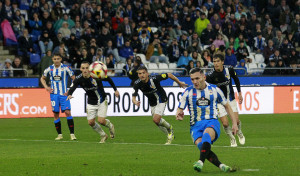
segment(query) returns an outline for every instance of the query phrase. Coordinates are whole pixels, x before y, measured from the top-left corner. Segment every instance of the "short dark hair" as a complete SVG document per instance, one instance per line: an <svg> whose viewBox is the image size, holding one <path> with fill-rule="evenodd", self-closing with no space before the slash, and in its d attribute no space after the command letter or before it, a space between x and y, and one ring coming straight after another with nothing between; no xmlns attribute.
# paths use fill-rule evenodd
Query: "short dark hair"
<svg viewBox="0 0 300 176"><path fill-rule="evenodd" d="M58 53L54 53L52 57L58 57L62 58L62 56Z"/></svg>
<svg viewBox="0 0 300 176"><path fill-rule="evenodd" d="M203 71L203 70L198 67L191 69L189 73L190 75L198 72L201 74L205 73Z"/></svg>
<svg viewBox="0 0 300 176"><path fill-rule="evenodd" d="M89 64L90 66L90 62L86 61L82 61L81 64Z"/></svg>
<svg viewBox="0 0 300 176"><path fill-rule="evenodd" d="M137 70L137 71L142 70L146 70L144 71L148 72L148 69L144 66L140 66Z"/></svg>
<svg viewBox="0 0 300 176"><path fill-rule="evenodd" d="M220 54L216 54L212 57L214 58L218 58L222 61L224 61L224 56Z"/></svg>

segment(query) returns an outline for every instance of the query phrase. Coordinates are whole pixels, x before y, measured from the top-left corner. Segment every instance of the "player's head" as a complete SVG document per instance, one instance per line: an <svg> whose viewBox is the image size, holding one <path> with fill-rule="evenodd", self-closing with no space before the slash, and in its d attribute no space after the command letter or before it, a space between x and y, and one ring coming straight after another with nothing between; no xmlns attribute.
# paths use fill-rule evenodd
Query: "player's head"
<svg viewBox="0 0 300 176"><path fill-rule="evenodd" d="M205 85L205 81L206 77L203 71L202 69L201 71L201 69L197 67L190 70L190 77L193 84L196 89L200 89L201 88Z"/></svg>
<svg viewBox="0 0 300 176"><path fill-rule="evenodd" d="M217 70L218 71L223 69L224 60L224 56L220 54L217 54L213 56L213 62L215 70Z"/></svg>
<svg viewBox="0 0 300 176"><path fill-rule="evenodd" d="M141 81L147 81L149 76L149 74L147 68L144 66L140 66L137 70L138 76Z"/></svg>
<svg viewBox="0 0 300 176"><path fill-rule="evenodd" d="M90 65L88 61L84 61L81 63L80 70L82 73L83 77L89 77L90 75L89 69L89 65Z"/></svg>
<svg viewBox="0 0 300 176"><path fill-rule="evenodd" d="M62 58L59 54L55 54L52 56L52 60L55 66L59 66L61 64Z"/></svg>

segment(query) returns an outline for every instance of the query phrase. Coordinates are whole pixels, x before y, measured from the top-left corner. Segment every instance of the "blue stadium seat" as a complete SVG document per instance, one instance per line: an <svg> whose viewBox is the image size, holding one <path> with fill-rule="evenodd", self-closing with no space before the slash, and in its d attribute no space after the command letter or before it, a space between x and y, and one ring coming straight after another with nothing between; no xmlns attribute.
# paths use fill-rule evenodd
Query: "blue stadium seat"
<svg viewBox="0 0 300 176"><path fill-rule="evenodd" d="M34 66L38 64L39 62L40 64L41 59L39 54L33 53L31 53L30 56L30 65Z"/></svg>

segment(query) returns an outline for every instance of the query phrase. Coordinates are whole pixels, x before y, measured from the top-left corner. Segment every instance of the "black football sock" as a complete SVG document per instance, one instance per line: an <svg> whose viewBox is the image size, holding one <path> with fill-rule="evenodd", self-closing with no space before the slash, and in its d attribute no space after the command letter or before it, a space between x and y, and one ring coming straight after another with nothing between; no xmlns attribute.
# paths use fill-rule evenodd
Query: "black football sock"
<svg viewBox="0 0 300 176"><path fill-rule="evenodd" d="M207 142L204 142L202 145L202 147L200 151L200 159L204 164L205 159L207 158L209 153L210 153L211 149L211 144Z"/></svg>
<svg viewBox="0 0 300 176"><path fill-rule="evenodd" d="M74 134L74 123L73 118L74 117L70 116L68 118L67 116L67 121L70 132L70 134Z"/></svg>
<svg viewBox="0 0 300 176"><path fill-rule="evenodd" d="M221 163L218 158L216 154L212 151L210 149L210 153L207 155L207 159L213 164L218 167L219 167Z"/></svg>
<svg viewBox="0 0 300 176"><path fill-rule="evenodd" d="M58 119L54 121L55 127L58 134L62 134L61 131L61 122L59 117Z"/></svg>

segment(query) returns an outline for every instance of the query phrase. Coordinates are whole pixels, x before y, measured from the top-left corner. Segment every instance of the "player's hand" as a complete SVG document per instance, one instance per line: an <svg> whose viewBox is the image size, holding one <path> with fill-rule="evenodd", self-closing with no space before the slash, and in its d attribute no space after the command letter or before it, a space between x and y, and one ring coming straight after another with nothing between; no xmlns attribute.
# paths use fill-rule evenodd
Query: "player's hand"
<svg viewBox="0 0 300 176"><path fill-rule="evenodd" d="M236 125L232 125L232 134L235 135L236 135L238 130L238 126L235 124Z"/></svg>
<svg viewBox="0 0 300 176"><path fill-rule="evenodd" d="M54 90L49 87L45 88L49 93L53 93Z"/></svg>
<svg viewBox="0 0 300 176"><path fill-rule="evenodd" d="M183 82L180 82L179 85L181 88L185 88L189 85Z"/></svg>
<svg viewBox="0 0 300 176"><path fill-rule="evenodd" d="M68 92L66 92L62 95L67 96L68 96Z"/></svg>
<svg viewBox="0 0 300 176"><path fill-rule="evenodd" d="M118 97L120 97L119 91L117 89L115 92L115 96Z"/></svg>
<svg viewBox="0 0 300 176"><path fill-rule="evenodd" d="M140 101L134 101L133 103L137 106L139 107L140 105Z"/></svg>
<svg viewBox="0 0 300 176"><path fill-rule="evenodd" d="M184 116L184 112L183 111L181 112L182 111L177 111L176 116L176 120L178 120L182 121Z"/></svg>
<svg viewBox="0 0 300 176"><path fill-rule="evenodd" d="M243 100L243 97L241 93L240 92L238 97L239 99L239 104L242 104Z"/></svg>
<svg viewBox="0 0 300 176"><path fill-rule="evenodd" d="M73 98L75 97L73 97L70 95L69 95L66 100L67 101Z"/></svg>

